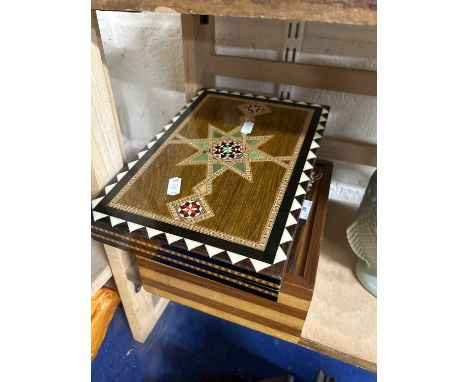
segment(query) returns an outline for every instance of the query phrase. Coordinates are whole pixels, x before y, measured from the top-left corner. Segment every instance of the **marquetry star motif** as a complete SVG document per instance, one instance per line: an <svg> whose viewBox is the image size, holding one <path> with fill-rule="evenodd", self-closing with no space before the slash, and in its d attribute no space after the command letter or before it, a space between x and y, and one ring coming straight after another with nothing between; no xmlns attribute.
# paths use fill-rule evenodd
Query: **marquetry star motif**
<svg viewBox="0 0 468 382"><path fill-rule="evenodd" d="M207 165L206 179L193 188L198 193L206 194L211 192L211 184L214 179L226 171L230 171L251 182L253 181L251 169L251 162L274 162L283 167L288 167L292 157L274 157L258 148L273 137L272 135L262 136L256 136L241 133L242 126L237 127L228 132L223 131L210 124L208 125L208 138L196 139L189 139L177 134L175 137L178 143L184 143L188 144L197 150L196 152L177 164L178 166L191 165Z"/></svg>

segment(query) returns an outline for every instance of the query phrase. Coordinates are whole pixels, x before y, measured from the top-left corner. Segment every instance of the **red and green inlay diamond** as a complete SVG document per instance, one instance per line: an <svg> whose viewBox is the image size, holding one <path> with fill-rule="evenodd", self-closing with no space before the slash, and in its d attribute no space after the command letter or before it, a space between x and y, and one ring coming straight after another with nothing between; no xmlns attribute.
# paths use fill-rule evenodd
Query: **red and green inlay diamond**
<svg viewBox="0 0 468 382"><path fill-rule="evenodd" d="M177 209L179 214L181 218L193 218L199 216L203 211L202 205L201 205L200 201L196 200L188 200L179 205Z"/></svg>
<svg viewBox="0 0 468 382"><path fill-rule="evenodd" d="M223 160L234 160L243 156L244 149L241 143L233 140L223 141L218 142L213 146L212 150L212 154L215 158Z"/></svg>

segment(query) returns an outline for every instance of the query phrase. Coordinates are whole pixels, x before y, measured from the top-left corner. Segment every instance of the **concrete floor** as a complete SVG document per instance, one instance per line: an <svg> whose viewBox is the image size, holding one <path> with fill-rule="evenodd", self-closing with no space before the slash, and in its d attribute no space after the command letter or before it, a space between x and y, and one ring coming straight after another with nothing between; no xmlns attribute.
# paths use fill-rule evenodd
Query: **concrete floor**
<svg viewBox="0 0 468 382"><path fill-rule="evenodd" d="M97 382L111 381L176 382L202 381L207 376L234 376L251 377L255 380L289 374L294 375L294 382L312 382L319 368L323 370L327 376L335 377L338 382L375 382L377 378L375 374L315 352L175 303L171 302L165 311L145 343L141 344L133 340L122 307L119 306L108 329L106 337L92 365L92 381Z"/></svg>

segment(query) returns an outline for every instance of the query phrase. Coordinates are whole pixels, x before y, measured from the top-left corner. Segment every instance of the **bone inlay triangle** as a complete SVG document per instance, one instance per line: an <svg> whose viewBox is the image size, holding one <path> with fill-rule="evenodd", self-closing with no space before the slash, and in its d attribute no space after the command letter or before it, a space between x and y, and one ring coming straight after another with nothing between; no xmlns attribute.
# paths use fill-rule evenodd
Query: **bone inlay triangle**
<svg viewBox="0 0 468 382"><path fill-rule="evenodd" d="M207 245L205 246L210 257L212 257L222 252L223 252L223 250L219 248L214 247Z"/></svg>
<svg viewBox="0 0 468 382"><path fill-rule="evenodd" d="M111 225L112 227L121 223L125 222L125 220L118 218L110 216Z"/></svg>
<svg viewBox="0 0 468 382"><path fill-rule="evenodd" d="M180 236L175 235L167 233L165 234L168 242L170 244L179 240L183 238Z"/></svg>
<svg viewBox="0 0 468 382"><path fill-rule="evenodd" d="M188 249L189 250L191 250L204 244L202 244L202 243L188 239L184 239L185 242Z"/></svg>
<svg viewBox="0 0 468 382"><path fill-rule="evenodd" d="M160 234L164 232L158 230L146 227L146 230L149 238L151 238Z"/></svg>
<svg viewBox="0 0 468 382"><path fill-rule="evenodd" d="M130 232L132 232L143 227L144 226L131 222L127 222L128 226Z"/></svg>
<svg viewBox="0 0 468 382"><path fill-rule="evenodd" d="M238 263L238 262L243 260L247 258L246 257L235 253L231 252L228 251L227 253L229 257L233 264Z"/></svg>
<svg viewBox="0 0 468 382"><path fill-rule="evenodd" d="M256 271L259 272L264 269L271 266L271 264L260 261L254 259L250 259L251 262Z"/></svg>

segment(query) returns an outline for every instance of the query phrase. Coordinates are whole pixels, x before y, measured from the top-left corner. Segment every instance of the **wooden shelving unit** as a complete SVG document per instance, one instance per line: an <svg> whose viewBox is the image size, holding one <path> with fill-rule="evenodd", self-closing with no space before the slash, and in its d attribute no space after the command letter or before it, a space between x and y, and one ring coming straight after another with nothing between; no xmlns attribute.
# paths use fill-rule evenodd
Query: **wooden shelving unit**
<svg viewBox="0 0 468 382"><path fill-rule="evenodd" d="M273 0L266 2L247 0L221 1L217 0L195 1L171 0L92 0L92 174L93 194L97 193L123 166L125 159L120 136L120 131L102 46L95 10L142 12L181 12L186 92L187 99L191 99L197 90L204 87L213 87L215 75L220 75L376 96L377 73L373 71L279 62L256 59L214 55L214 16L228 16L328 22L376 26L376 2L360 0L337 1L333 0L310 1L292 0ZM329 210L319 263L314 297L301 336L300 344L370 370L376 370L376 299L362 288L354 274L355 257L346 241L345 229L352 221L354 210L346 205L330 201ZM110 268L121 297L131 330L136 340L144 342L168 302L143 290L136 291L134 284L140 282L133 255L108 246L104 246ZM376 146L328 138L323 140L320 156L376 167ZM208 24L200 22L200 14L209 15Z"/></svg>

